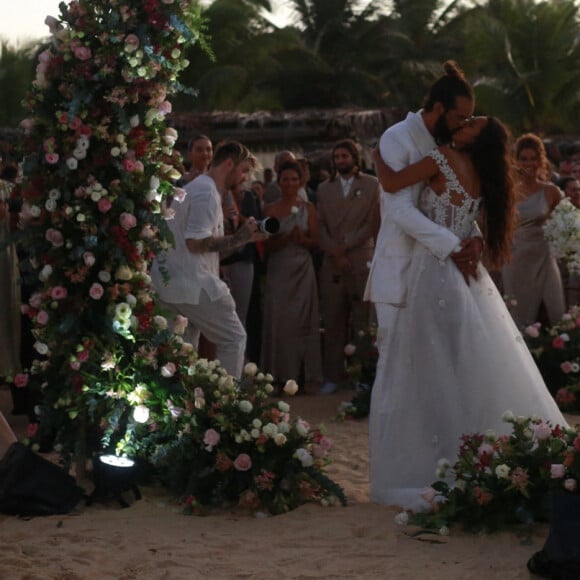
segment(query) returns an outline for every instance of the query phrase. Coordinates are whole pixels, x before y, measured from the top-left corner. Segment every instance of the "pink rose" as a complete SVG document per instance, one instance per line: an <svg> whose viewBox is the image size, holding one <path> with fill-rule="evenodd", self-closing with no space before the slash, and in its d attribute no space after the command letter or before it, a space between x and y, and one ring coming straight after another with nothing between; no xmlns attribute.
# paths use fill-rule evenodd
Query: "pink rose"
<svg viewBox="0 0 580 580"><path fill-rule="evenodd" d="M134 171L139 173L143 173L144 171L144 166L142 162L138 160L134 162Z"/></svg>
<svg viewBox="0 0 580 580"><path fill-rule="evenodd" d="M59 155L55 153L46 153L45 155L45 159L47 163L52 164L56 164L59 160Z"/></svg>
<svg viewBox="0 0 580 580"><path fill-rule="evenodd" d="M123 167L127 172L131 172L135 171L135 161L134 161L130 159L124 159L122 165L123 163Z"/></svg>
<svg viewBox="0 0 580 580"><path fill-rule="evenodd" d="M81 365L81 364L78 360L74 360L70 362L70 366L72 370L78 371L80 369Z"/></svg>
<svg viewBox="0 0 580 580"><path fill-rule="evenodd" d="M330 450L332 446L332 441L329 437L323 436L322 436L319 441L319 445L322 450L327 454Z"/></svg>
<svg viewBox="0 0 580 580"><path fill-rule="evenodd" d="M164 101L159 105L158 110L163 114L170 114L172 111L172 106L170 102L168 101Z"/></svg>
<svg viewBox="0 0 580 580"><path fill-rule="evenodd" d="M37 313L36 318L36 322L41 325L46 325L49 319L49 316L47 312L43 310L42 310Z"/></svg>
<svg viewBox="0 0 580 580"><path fill-rule="evenodd" d="M573 442L573 446L575 451L580 451L580 436L576 436L576 437Z"/></svg>
<svg viewBox="0 0 580 580"><path fill-rule="evenodd" d="M427 487L422 490L420 494L421 498L427 502L428 503L433 503L437 494L436 490L431 487Z"/></svg>
<svg viewBox="0 0 580 580"><path fill-rule="evenodd" d="M123 212L120 216L120 223L123 228L123 229L128 230L133 228L136 226L137 222L136 217L131 214L127 212Z"/></svg>
<svg viewBox="0 0 580 580"><path fill-rule="evenodd" d="M64 244L64 239L62 234L60 231L53 228L48 228L45 233L45 239L51 243L53 247L62 247Z"/></svg>
<svg viewBox="0 0 580 580"><path fill-rule="evenodd" d="M67 289L61 286L56 286L51 289L50 294L51 298L54 300L59 300L63 299L67 297Z"/></svg>
<svg viewBox="0 0 580 580"><path fill-rule="evenodd" d="M580 317L576 318L576 319L575 323L577 327L580 327Z"/></svg>
<svg viewBox="0 0 580 580"><path fill-rule="evenodd" d="M30 438L34 438L38 430L39 423L29 423L27 427L27 437Z"/></svg>
<svg viewBox="0 0 580 580"><path fill-rule="evenodd" d="M569 478L565 480L564 485L565 489L568 491L573 492L575 491L577 487L577 483L575 479Z"/></svg>
<svg viewBox="0 0 580 580"><path fill-rule="evenodd" d="M537 425L532 426L532 431L537 440L544 440L551 436L552 430L549 424L542 422Z"/></svg>
<svg viewBox="0 0 580 580"><path fill-rule="evenodd" d="M239 471L247 471L251 469L252 465L252 461L249 455L244 453L240 453L234 461L234 468Z"/></svg>
<svg viewBox="0 0 580 580"><path fill-rule="evenodd" d="M73 48L73 52L76 58L82 61L84 61L90 59L92 55L91 52L90 48L85 46L77 46Z"/></svg>
<svg viewBox="0 0 580 580"><path fill-rule="evenodd" d="M83 260L86 266L91 267L94 265L95 261L95 257L93 253L91 252L84 252L83 255Z"/></svg>
<svg viewBox="0 0 580 580"><path fill-rule="evenodd" d="M140 43L139 38L134 34L128 34L125 39L125 50L128 52L133 52L139 47Z"/></svg>
<svg viewBox="0 0 580 580"><path fill-rule="evenodd" d="M174 333L179 335L183 335L189 322L187 318L181 315L177 315L175 318L174 325Z"/></svg>
<svg viewBox="0 0 580 580"><path fill-rule="evenodd" d="M89 354L90 354L88 350L84 350L76 354L78 360L82 363L87 362L89 358Z"/></svg>
<svg viewBox="0 0 580 580"><path fill-rule="evenodd" d="M104 290L101 284L97 283L93 283L89 290L89 295L92 299L97 300L98 300L103 296L104 292Z"/></svg>
<svg viewBox="0 0 580 580"><path fill-rule="evenodd" d="M26 373L17 373L14 378L14 385L19 388L22 388L27 386L29 379L29 375Z"/></svg>
<svg viewBox="0 0 580 580"><path fill-rule="evenodd" d="M111 209L112 205L111 201L107 198L104 197L98 200L97 206L100 212L102 213L106 213Z"/></svg>
<svg viewBox="0 0 580 580"><path fill-rule="evenodd" d="M550 469L551 478L554 479L559 479L564 477L565 473L565 466L562 464L551 464Z"/></svg>
<svg viewBox="0 0 580 580"><path fill-rule="evenodd" d="M219 443L220 439L220 434L216 430L212 429L205 430L204 439L204 443L209 447L213 448ZM208 451L212 451L209 448Z"/></svg>
<svg viewBox="0 0 580 580"><path fill-rule="evenodd" d="M560 336L553 338L552 344L553 348L559 349L563 349L565 345L565 343L564 339Z"/></svg>
<svg viewBox="0 0 580 580"><path fill-rule="evenodd" d="M42 302L42 296L41 294L37 292L32 295L29 300L29 305L34 308L39 308Z"/></svg>
<svg viewBox="0 0 580 580"><path fill-rule="evenodd" d="M493 455L494 450L492 446L489 444L485 443L480 446L478 450L478 454L480 457L484 455L488 455L489 456Z"/></svg>
<svg viewBox="0 0 580 580"><path fill-rule="evenodd" d="M563 373L567 374L571 372L572 368L572 364L568 361L564 361L566 362L561 363L560 367Z"/></svg>

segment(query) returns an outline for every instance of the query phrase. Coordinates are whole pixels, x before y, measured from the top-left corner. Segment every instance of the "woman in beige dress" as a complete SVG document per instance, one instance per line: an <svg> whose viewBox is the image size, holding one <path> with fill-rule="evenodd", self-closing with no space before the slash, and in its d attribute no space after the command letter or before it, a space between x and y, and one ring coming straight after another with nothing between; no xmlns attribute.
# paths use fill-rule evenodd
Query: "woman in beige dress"
<svg viewBox="0 0 580 580"><path fill-rule="evenodd" d="M543 226L553 210L563 197L560 190L553 184L546 181L549 174L549 164L543 142L535 134L524 134L516 142L515 155L519 173L518 225L514 237L511 262L503 268L502 275L505 294L518 302L512 309L512 315L517 325L521 328L538 321L540 314L540 308L543 303L550 324L557 323L565 312L564 292L560 273L556 259L551 254L549 245L544 236Z"/></svg>
<svg viewBox="0 0 580 580"><path fill-rule="evenodd" d="M268 255L266 278L263 337L261 362L264 370L271 373L277 382L282 383L289 379L294 379L303 384L306 391L318 388L322 378L317 284L310 251L317 247L318 229L316 210L312 204L303 200L299 195L301 171L297 162L288 162L279 167L278 182L282 192L282 199L266 206L264 216L277 218L280 223L280 231L265 242Z"/></svg>

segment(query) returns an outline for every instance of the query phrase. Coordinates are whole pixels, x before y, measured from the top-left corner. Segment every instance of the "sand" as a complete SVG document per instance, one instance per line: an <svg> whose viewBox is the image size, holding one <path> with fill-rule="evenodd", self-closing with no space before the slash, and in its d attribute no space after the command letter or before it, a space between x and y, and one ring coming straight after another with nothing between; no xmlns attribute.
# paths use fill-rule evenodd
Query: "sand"
<svg viewBox="0 0 580 580"><path fill-rule="evenodd" d="M350 502L346 508L305 505L290 513L261 519L241 510L214 510L206 517L184 516L169 494L162 488L141 487L143 498L124 510L115 502L80 505L73 514L29 519L0 515L0 580L155 579L312 579L316 578L357 579L518 579L531 577L525 568L528 558L543 546L549 529L545 523L535 526L530 540L508 531L491 535L474 535L452 528L450 536L412 535L418 528L394 524L397 508L369 503L368 476L368 420L333 422L339 402L350 399L350 393L344 391L328 396L301 396L291 399L292 413L302 416L313 424L324 424L334 444L329 475L343 486ZM18 434L23 433L24 423L22 417L10 417L9 394L4 390L0 395L0 407ZM92 489L90 481L82 484L89 493Z"/></svg>

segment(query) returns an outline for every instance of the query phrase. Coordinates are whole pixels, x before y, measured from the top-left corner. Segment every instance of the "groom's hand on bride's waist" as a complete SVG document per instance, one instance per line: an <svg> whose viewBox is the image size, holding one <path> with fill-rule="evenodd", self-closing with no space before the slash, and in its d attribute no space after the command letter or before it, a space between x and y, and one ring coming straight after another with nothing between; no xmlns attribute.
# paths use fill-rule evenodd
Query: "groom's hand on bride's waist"
<svg viewBox="0 0 580 580"><path fill-rule="evenodd" d="M469 285L471 278L478 279L477 267L484 249L484 243L482 237L471 237L461 241L461 249L451 254L451 258L454 262L464 277L465 281Z"/></svg>

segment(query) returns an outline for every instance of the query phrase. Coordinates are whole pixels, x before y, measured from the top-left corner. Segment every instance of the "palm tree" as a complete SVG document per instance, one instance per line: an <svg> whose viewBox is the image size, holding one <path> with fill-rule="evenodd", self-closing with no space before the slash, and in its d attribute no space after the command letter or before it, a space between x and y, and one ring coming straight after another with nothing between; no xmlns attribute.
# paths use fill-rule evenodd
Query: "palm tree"
<svg viewBox="0 0 580 580"><path fill-rule="evenodd" d="M575 0L559 0L536 2L532 0L488 0L484 4L472 11L469 19L466 49L472 60L478 79L475 84L478 105L487 112L498 115L510 124L515 131L532 131L540 133L559 130L568 131L576 127L580 105L580 57L579 10Z"/></svg>
<svg viewBox="0 0 580 580"><path fill-rule="evenodd" d="M383 55L381 66L389 87L388 102L393 105L414 108L419 107L430 84L442 71L441 66L444 61L451 59L456 60L463 66L464 56L465 27L464 23L465 15L472 2L456 0L445 2L438 0L392 0L393 9L386 17L385 41L379 49Z"/></svg>
<svg viewBox="0 0 580 580"><path fill-rule="evenodd" d="M0 40L0 84L3 88L0 92L0 127L17 127L24 116L24 109L22 105L22 101L34 77L34 53L35 47L32 43L21 46L15 46L4 40Z"/></svg>

